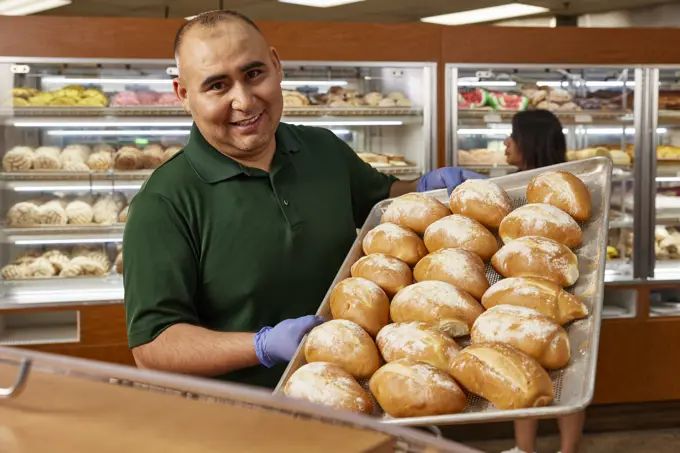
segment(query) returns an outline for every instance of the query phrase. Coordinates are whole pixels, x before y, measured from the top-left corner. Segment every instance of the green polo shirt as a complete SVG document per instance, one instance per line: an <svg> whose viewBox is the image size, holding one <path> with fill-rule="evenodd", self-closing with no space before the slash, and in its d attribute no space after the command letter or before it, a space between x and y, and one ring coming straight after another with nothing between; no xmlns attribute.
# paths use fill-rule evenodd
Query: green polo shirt
<svg viewBox="0 0 680 453"><path fill-rule="evenodd" d="M320 128L294 126L281 123L276 131L276 149L270 172L243 166L219 152L205 140L194 124L186 147L154 172L131 202L123 241L125 301L129 346L133 348L152 341L172 324L184 323L224 332L254 332L283 320L315 313L356 237L356 229L362 225L374 204L388 197L389 189L395 178L379 173L359 158L354 151L331 132ZM271 369L259 366L233 372L219 378L254 385L274 387L286 366L282 364Z"/></svg>

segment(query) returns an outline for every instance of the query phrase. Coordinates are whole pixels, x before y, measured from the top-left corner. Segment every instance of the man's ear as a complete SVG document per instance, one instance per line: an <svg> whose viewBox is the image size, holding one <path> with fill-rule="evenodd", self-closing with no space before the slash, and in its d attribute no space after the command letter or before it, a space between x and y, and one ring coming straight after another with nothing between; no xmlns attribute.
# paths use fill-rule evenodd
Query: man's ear
<svg viewBox="0 0 680 453"><path fill-rule="evenodd" d="M188 95L188 91L183 86L179 77L173 78L173 89L177 97L181 102L184 109L187 113L191 114L191 110L189 104Z"/></svg>
<svg viewBox="0 0 680 453"><path fill-rule="evenodd" d="M273 61L275 69L278 75L279 81L280 83L283 79L283 71L281 61L279 56L278 53L275 48L271 47L270 49L272 61Z"/></svg>

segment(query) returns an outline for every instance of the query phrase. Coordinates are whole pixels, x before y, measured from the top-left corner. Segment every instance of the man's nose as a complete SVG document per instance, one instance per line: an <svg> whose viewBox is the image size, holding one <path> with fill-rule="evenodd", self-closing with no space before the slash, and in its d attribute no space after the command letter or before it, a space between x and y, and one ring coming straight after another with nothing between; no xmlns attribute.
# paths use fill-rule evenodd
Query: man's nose
<svg viewBox="0 0 680 453"><path fill-rule="evenodd" d="M245 111L249 111L253 104L253 96L252 91L248 85L240 83L233 86L233 95L231 104L233 109L238 110Z"/></svg>

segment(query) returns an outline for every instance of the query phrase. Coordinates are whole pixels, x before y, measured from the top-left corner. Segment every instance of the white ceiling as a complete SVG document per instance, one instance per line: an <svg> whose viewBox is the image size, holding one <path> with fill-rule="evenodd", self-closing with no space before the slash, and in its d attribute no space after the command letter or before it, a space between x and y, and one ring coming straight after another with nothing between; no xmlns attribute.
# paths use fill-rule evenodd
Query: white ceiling
<svg viewBox="0 0 680 453"><path fill-rule="evenodd" d="M316 8L280 3L276 0L194 0L74 0L71 5L45 12L46 15L146 17L164 18L167 10L169 17L185 17L205 11L217 9L221 6L225 9L235 9L257 20L310 21L393 22L408 22L417 21L423 17L505 4L513 0L366 0L362 2L331 8ZM674 2L671 0L515 0L524 3L550 8L553 14L566 14L571 15L648 6Z"/></svg>

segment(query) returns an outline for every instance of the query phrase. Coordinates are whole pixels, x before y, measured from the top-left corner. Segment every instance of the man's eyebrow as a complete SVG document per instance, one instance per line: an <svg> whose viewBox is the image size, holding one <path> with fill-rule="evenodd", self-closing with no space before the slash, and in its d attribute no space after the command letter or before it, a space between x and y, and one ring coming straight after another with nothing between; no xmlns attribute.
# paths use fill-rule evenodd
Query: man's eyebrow
<svg viewBox="0 0 680 453"><path fill-rule="evenodd" d="M266 63L259 61L253 61L239 68L240 72L246 72L252 69L257 68L264 67Z"/></svg>
<svg viewBox="0 0 680 453"><path fill-rule="evenodd" d="M210 76L205 79L204 80L200 85L204 87L210 85L214 82L224 79L229 78L230 77L226 74L219 74L211 76Z"/></svg>

